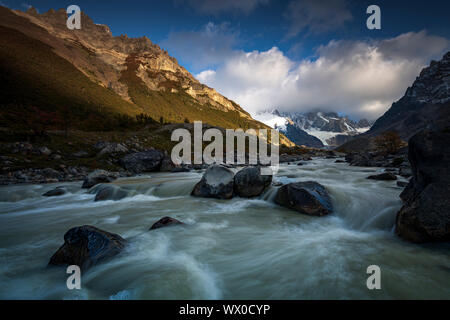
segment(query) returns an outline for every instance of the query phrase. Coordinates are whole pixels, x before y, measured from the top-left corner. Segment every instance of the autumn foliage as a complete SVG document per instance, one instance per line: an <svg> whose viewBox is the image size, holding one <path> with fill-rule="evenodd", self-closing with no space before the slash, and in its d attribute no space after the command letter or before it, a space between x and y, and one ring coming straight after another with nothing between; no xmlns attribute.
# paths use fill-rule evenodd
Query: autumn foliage
<svg viewBox="0 0 450 320"><path fill-rule="evenodd" d="M386 131L375 138L375 144L378 150L382 152L389 153L394 153L404 145L403 141L402 141L397 132L393 131Z"/></svg>

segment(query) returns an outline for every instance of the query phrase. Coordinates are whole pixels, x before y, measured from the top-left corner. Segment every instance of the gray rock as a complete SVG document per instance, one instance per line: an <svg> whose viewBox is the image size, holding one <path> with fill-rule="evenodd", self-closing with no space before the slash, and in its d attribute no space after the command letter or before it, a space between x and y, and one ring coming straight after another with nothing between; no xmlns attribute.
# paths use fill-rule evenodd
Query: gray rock
<svg viewBox="0 0 450 320"><path fill-rule="evenodd" d="M130 150L123 145L119 143L109 143L103 148L102 148L98 155L101 156L103 155L114 154L126 153Z"/></svg>
<svg viewBox="0 0 450 320"><path fill-rule="evenodd" d="M113 173L103 170L95 170L86 177L83 183L82 188L90 188L97 184L102 183L108 183L113 181L117 179L117 175Z"/></svg>
<svg viewBox="0 0 450 320"><path fill-rule="evenodd" d="M42 147L38 149L39 153L42 155L44 155L49 156L52 152L49 148L45 147Z"/></svg>
<svg viewBox="0 0 450 320"><path fill-rule="evenodd" d="M82 150L80 151L79 151L73 154L74 157L81 158L85 158L89 157L89 156L88 152Z"/></svg>
<svg viewBox="0 0 450 320"><path fill-rule="evenodd" d="M158 221L154 224L152 226L149 230L153 230L165 227L173 226L178 225L183 225L184 223L176 219L169 217L164 217Z"/></svg>
<svg viewBox="0 0 450 320"><path fill-rule="evenodd" d="M63 187L58 187L54 189L47 192L43 194L43 196L48 197L60 196L65 194L67 193L67 189Z"/></svg>
<svg viewBox="0 0 450 320"><path fill-rule="evenodd" d="M397 186L400 187L405 188L408 184L408 182L402 181L397 181Z"/></svg>
<svg viewBox="0 0 450 320"><path fill-rule="evenodd" d="M199 197L215 198L222 199L230 199L233 197L234 179L234 172L222 166L218 165L213 165L208 168L204 174L200 182L196 184L191 194L191 195Z"/></svg>
<svg viewBox="0 0 450 320"><path fill-rule="evenodd" d="M127 197L128 196L128 192L115 185L101 185L96 191L96 196L94 200L96 202L101 201L112 200L117 201Z"/></svg>
<svg viewBox="0 0 450 320"><path fill-rule="evenodd" d="M147 151L130 154L126 156L120 160L120 164L127 170L134 173L151 172L157 171L161 168L162 161L164 158L164 153L158 150L153 149Z"/></svg>
<svg viewBox="0 0 450 320"><path fill-rule="evenodd" d="M331 199L324 186L316 182L310 181L305 182L291 183L281 187L278 191L275 200L276 203L280 205L297 211L301 213L313 216L323 216L332 212L333 210Z"/></svg>
<svg viewBox="0 0 450 320"><path fill-rule="evenodd" d="M122 251L126 244L126 240L119 236L119 235L107 232L94 227L85 225L86 226L77 227L70 229L64 236L64 243L51 258L48 265L78 265L83 270L87 270L86 269L118 254Z"/></svg>
<svg viewBox="0 0 450 320"><path fill-rule="evenodd" d="M412 176L412 171L410 167L401 167L399 170L399 175L403 177L408 178Z"/></svg>
<svg viewBox="0 0 450 320"><path fill-rule="evenodd" d="M272 175L261 175L261 167L246 167L238 172L234 177L234 191L238 196L247 198L259 196L272 182Z"/></svg>
<svg viewBox="0 0 450 320"><path fill-rule="evenodd" d="M394 174L390 172L385 172L377 175L373 175L366 178L368 179L375 180L379 180L388 181L397 180L397 176Z"/></svg>

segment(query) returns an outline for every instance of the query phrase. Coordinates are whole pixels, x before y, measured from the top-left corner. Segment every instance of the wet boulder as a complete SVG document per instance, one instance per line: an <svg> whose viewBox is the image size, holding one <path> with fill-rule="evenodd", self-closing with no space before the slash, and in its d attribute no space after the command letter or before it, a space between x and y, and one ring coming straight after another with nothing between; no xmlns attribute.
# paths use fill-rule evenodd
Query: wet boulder
<svg viewBox="0 0 450 320"><path fill-rule="evenodd" d="M152 225L152 227L148 230L153 230L165 227L173 226L178 225L183 225L184 223L176 219L169 217L164 217Z"/></svg>
<svg viewBox="0 0 450 320"><path fill-rule="evenodd" d="M261 175L261 167L246 167L238 172L234 177L234 191L236 195L247 198L259 196L272 182L272 175Z"/></svg>
<svg viewBox="0 0 450 320"><path fill-rule="evenodd" d="M374 175L367 177L367 179L376 180L390 181L397 180L397 176L394 174L390 172L386 172L376 175Z"/></svg>
<svg viewBox="0 0 450 320"><path fill-rule="evenodd" d="M208 168L204 174L200 182L196 184L191 194L193 196L210 198L225 199L230 199L233 197L234 181L234 173L229 169L219 165L213 165Z"/></svg>
<svg viewBox="0 0 450 320"><path fill-rule="evenodd" d="M450 134L449 130L437 131L425 130L412 137L409 141L409 160L411 164L413 177L400 196L403 202L403 206L397 215L396 224L396 233L405 240L418 243L429 242L446 242L450 241L450 147Z"/></svg>
<svg viewBox="0 0 450 320"><path fill-rule="evenodd" d="M86 177L83 183L82 188L90 188L98 184L103 183L108 183L113 181L117 179L117 175L113 173L103 170L95 170Z"/></svg>
<svg viewBox="0 0 450 320"><path fill-rule="evenodd" d="M275 200L276 203L280 205L297 211L301 213L313 216L323 216L332 212L333 208L330 196L324 186L316 182L311 181L292 183L282 186L278 191Z"/></svg>
<svg viewBox="0 0 450 320"><path fill-rule="evenodd" d="M99 188L94 191L96 191L95 202L101 201L112 200L117 201L127 197L128 193L128 192L115 185L100 185Z"/></svg>
<svg viewBox="0 0 450 320"><path fill-rule="evenodd" d="M57 266L62 265L78 265L82 270L87 270L86 269L118 254L123 250L126 244L126 240L119 236L119 235L107 232L92 226L85 225L85 226L76 227L69 230L64 236L64 243L50 259L49 264Z"/></svg>
<svg viewBox="0 0 450 320"><path fill-rule="evenodd" d="M134 153L127 155L120 160L120 164L127 170L136 174L138 173L159 171L161 167L162 162L165 156L163 152L155 149L152 149L147 151Z"/></svg>
<svg viewBox="0 0 450 320"><path fill-rule="evenodd" d="M63 187L58 187L56 188L51 190L43 194L43 196L48 197L60 196L65 194L67 193L67 189Z"/></svg>

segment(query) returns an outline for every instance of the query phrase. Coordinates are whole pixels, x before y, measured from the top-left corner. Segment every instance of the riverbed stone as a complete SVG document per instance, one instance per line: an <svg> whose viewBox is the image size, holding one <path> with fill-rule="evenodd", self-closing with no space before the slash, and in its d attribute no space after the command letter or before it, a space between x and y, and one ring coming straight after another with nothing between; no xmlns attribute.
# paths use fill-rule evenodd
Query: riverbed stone
<svg viewBox="0 0 450 320"><path fill-rule="evenodd" d="M386 172L376 175L372 175L366 178L369 179L374 180L391 181L397 180L397 176L394 174L390 172Z"/></svg>
<svg viewBox="0 0 450 320"><path fill-rule="evenodd" d="M197 183L193 190L191 194L193 196L211 198L226 199L230 199L233 197L234 181L234 173L229 169L219 165L213 165L207 169L199 183Z"/></svg>
<svg viewBox="0 0 450 320"><path fill-rule="evenodd" d="M51 190L43 194L43 196L48 197L60 196L65 194L67 193L67 189L63 187L58 187L56 188Z"/></svg>
<svg viewBox="0 0 450 320"><path fill-rule="evenodd" d="M103 183L108 183L113 181L117 179L117 175L113 173L109 172L105 170L95 170L86 177L83 183L82 188L90 188L98 184Z"/></svg>
<svg viewBox="0 0 450 320"><path fill-rule="evenodd" d="M97 190L96 195L94 201L96 202L101 201L112 200L117 201L127 197L128 193L128 192L115 185L101 185Z"/></svg>
<svg viewBox="0 0 450 320"><path fill-rule="evenodd" d="M123 250L127 241L120 236L88 225L71 228L64 236L64 243L50 259L49 264L57 266L62 265L77 265L83 270L84 270L118 254Z"/></svg>
<svg viewBox="0 0 450 320"><path fill-rule="evenodd" d="M184 223L176 219L169 217L163 217L155 223L152 226L149 230L153 230L165 227L173 226L178 225L183 225Z"/></svg>
<svg viewBox="0 0 450 320"><path fill-rule="evenodd" d="M261 195L264 190L271 184L272 180L272 175L261 175L261 167L248 167L244 168L237 173L234 177L234 191L237 195L241 197L248 198L255 197Z"/></svg>
<svg viewBox="0 0 450 320"><path fill-rule="evenodd" d="M282 186L278 191L275 200L276 203L280 205L297 211L301 213L313 216L323 216L331 213L333 210L331 199L325 187L317 182L311 181L292 183Z"/></svg>
<svg viewBox="0 0 450 320"><path fill-rule="evenodd" d="M134 153L127 155L120 160L120 164L127 170L136 174L146 172L150 172L159 171L163 160L165 156L163 152L155 149L151 149L146 151Z"/></svg>

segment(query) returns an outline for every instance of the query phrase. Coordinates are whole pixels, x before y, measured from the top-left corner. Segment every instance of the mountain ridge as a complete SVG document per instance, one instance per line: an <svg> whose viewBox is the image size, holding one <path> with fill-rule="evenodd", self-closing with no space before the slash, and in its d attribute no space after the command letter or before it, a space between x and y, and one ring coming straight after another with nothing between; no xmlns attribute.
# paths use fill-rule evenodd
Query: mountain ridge
<svg viewBox="0 0 450 320"><path fill-rule="evenodd" d="M371 129L354 140L344 144L339 148L342 150L352 151L374 149L373 139L377 136L385 132L390 131L396 132L400 138L406 141L419 132L424 129L431 129L446 130L450 122L450 52L446 52L440 61L431 61L429 65L422 70L413 83L406 91L403 97L396 101L391 106L374 124Z"/></svg>
<svg viewBox="0 0 450 320"><path fill-rule="evenodd" d="M335 112L281 112L276 109L256 113L255 118L272 127L279 129L279 131L285 133L288 138L292 141L300 145L305 145L311 147L324 147L337 146L368 130L373 123L363 118L357 122L349 119L348 117L340 116Z"/></svg>
<svg viewBox="0 0 450 320"><path fill-rule="evenodd" d="M85 118L91 113L98 113L97 122L101 121L103 115L107 118L125 115L133 118L140 114L152 117L155 121L178 123L197 120L224 128L265 129L270 128L255 120L241 106L200 82L163 49L146 37L130 38L125 35L113 36L108 26L95 24L86 14L82 13L82 30L69 30L66 26L67 15L64 9L52 10L39 14L33 7L25 12L11 9L0 6L0 23L2 37L9 41L2 41L1 56L3 62L1 66L5 87L2 93L2 108L0 118L1 125L7 125L14 122L17 117L11 110L24 109L24 113L29 112L30 106L46 112L56 112L61 119L67 112L74 113L77 121L72 121L84 129L94 127L85 125ZM282 136L281 143L292 147L292 142ZM18 65L34 65L29 70ZM24 54L25 50L31 51L35 50L34 54ZM76 111L84 107L85 111ZM102 125L97 129L102 130ZM23 85L24 90L19 89Z"/></svg>

